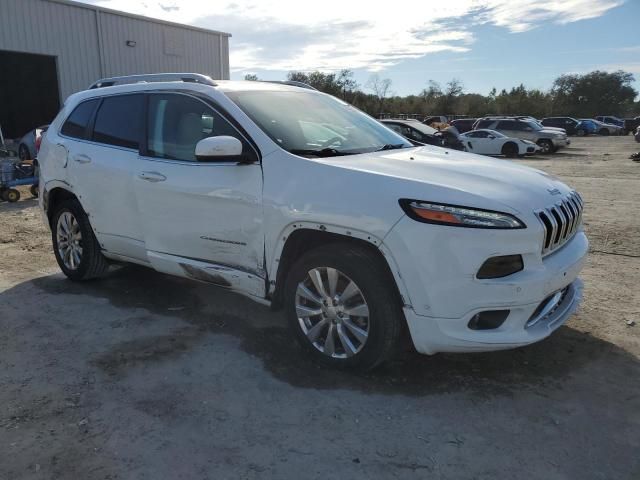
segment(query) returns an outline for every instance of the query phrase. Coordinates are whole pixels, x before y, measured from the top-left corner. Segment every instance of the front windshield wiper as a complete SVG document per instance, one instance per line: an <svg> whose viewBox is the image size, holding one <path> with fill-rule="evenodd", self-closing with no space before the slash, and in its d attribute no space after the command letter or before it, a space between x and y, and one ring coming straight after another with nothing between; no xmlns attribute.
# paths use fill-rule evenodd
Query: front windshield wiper
<svg viewBox="0 0 640 480"><path fill-rule="evenodd" d="M356 153L350 152L346 152L337 150L333 148L324 148L319 150L309 149L295 149L287 150L291 153L298 155L310 155L320 157L326 157L339 156L352 155Z"/></svg>
<svg viewBox="0 0 640 480"><path fill-rule="evenodd" d="M384 145L375 151L381 151L397 149L401 149L405 147L405 144L386 144Z"/></svg>

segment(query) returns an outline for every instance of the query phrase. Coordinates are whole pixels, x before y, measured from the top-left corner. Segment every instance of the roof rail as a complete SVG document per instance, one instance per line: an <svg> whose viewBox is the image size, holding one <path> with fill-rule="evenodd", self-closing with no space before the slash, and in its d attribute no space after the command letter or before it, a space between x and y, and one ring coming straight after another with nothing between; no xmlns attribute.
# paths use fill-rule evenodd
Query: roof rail
<svg viewBox="0 0 640 480"><path fill-rule="evenodd" d="M160 82L168 82L177 81L197 83L213 86L217 84L208 76L195 73L161 73L159 74L148 74L113 77L101 79L92 84L88 89L93 89L118 85L141 83Z"/></svg>
<svg viewBox="0 0 640 480"><path fill-rule="evenodd" d="M286 80L288 81L266 80L261 80L262 82L287 85L318 91L316 88L308 84L302 82L296 81Z"/></svg>

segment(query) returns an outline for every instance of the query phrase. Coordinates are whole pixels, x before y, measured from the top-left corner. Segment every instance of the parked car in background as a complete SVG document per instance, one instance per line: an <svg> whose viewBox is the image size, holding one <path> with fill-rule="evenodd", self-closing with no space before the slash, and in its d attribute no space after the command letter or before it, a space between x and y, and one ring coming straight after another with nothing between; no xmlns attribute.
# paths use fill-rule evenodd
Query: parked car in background
<svg viewBox="0 0 640 480"><path fill-rule="evenodd" d="M551 127L555 127L564 129L567 135L572 135L583 136L589 133L586 127L578 120L574 118L570 117L548 117L542 119L540 123L546 128Z"/></svg>
<svg viewBox="0 0 640 480"><path fill-rule="evenodd" d="M566 135L567 133L566 129L562 127L548 126L544 126L541 121L534 117L528 116L516 116L518 117L513 117L521 120L530 121L547 130L560 132Z"/></svg>
<svg viewBox="0 0 640 480"><path fill-rule="evenodd" d="M606 124L615 125L624 128L624 120L619 118L615 116L596 116L595 119L596 120L602 123Z"/></svg>
<svg viewBox="0 0 640 480"><path fill-rule="evenodd" d="M590 119L579 119L580 122L587 132L589 134L597 134L600 129L599 123L594 120Z"/></svg>
<svg viewBox="0 0 640 480"><path fill-rule="evenodd" d="M480 129L467 132L460 135L468 152L485 155L503 155L508 158L512 158L529 154L534 154L540 147L531 141L513 137L508 137L497 131L488 129Z"/></svg>
<svg viewBox="0 0 640 480"><path fill-rule="evenodd" d="M461 134L469 131L473 129L473 125L477 120L477 118L463 118L461 119L457 119L450 122L450 125L455 127Z"/></svg>
<svg viewBox="0 0 640 480"><path fill-rule="evenodd" d="M424 118L423 123L434 128L439 129L443 129L449 127L448 118L445 116L433 116Z"/></svg>
<svg viewBox="0 0 640 480"><path fill-rule="evenodd" d="M19 140L18 155L21 160L36 159L42 135L46 132L49 125L42 125L28 132Z"/></svg>
<svg viewBox="0 0 640 480"><path fill-rule="evenodd" d="M626 132L629 133L627 132L635 133L636 129L640 126L640 116L636 116L635 118L629 118L624 120L624 127Z"/></svg>
<svg viewBox="0 0 640 480"><path fill-rule="evenodd" d="M444 139L439 135L437 130L418 121L412 120L390 119L382 119L380 122L404 137L415 145L417 146L425 144L439 146L444 146Z"/></svg>
<svg viewBox="0 0 640 480"><path fill-rule="evenodd" d="M595 123L596 127L596 133L599 135L623 135L624 128L617 125L611 124L607 124L594 119L579 119L584 122L588 121Z"/></svg>
<svg viewBox="0 0 640 480"><path fill-rule="evenodd" d="M368 370L393 357L406 330L419 353L474 352L514 348L540 341L562 326L579 305L582 288L578 277L587 257L588 243L581 221L584 203L580 195L554 176L511 162L430 147L414 147L401 136L339 99L307 88L262 82L220 81L196 74L163 74L100 80L93 88L70 96L43 139L41 154L40 206L52 233L53 252L64 275L77 282L105 275L110 261L136 263L161 272L226 288L276 309L283 308L294 339L317 361L334 367ZM299 127L304 122L342 133L325 140L325 130Z"/></svg>
<svg viewBox="0 0 640 480"><path fill-rule="evenodd" d="M531 141L540 146L542 154L552 153L570 144L570 141L562 131L547 129L535 122L521 117L490 117L479 119L474 126L474 129L486 129L495 130L509 137L515 137Z"/></svg>
<svg viewBox="0 0 640 480"><path fill-rule="evenodd" d="M637 127L634 135L636 142L639 142L640 144L640 126L638 127Z"/></svg>

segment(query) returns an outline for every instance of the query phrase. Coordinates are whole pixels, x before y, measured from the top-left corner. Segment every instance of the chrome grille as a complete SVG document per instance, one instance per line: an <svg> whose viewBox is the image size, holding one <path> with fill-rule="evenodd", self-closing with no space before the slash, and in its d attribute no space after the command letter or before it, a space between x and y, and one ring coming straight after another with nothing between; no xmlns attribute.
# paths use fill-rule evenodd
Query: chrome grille
<svg viewBox="0 0 640 480"><path fill-rule="evenodd" d="M576 192L572 192L555 204L544 209L535 212L544 227L544 239L542 253L544 255L551 253L563 245L573 237L581 225L584 203L580 195Z"/></svg>

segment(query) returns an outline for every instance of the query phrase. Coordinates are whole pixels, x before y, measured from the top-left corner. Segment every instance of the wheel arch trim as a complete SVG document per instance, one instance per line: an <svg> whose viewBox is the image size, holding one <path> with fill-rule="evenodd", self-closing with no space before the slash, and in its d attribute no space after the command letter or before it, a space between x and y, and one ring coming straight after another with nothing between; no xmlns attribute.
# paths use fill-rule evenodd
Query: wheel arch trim
<svg viewBox="0 0 640 480"><path fill-rule="evenodd" d="M364 242L377 250L383 258L392 275L404 308L412 308L408 290L400 273L398 264L393 255L382 239L375 235L350 227L307 221L291 222L283 229L278 237L269 266L269 283L267 291L269 297L273 299L276 292L281 286L278 281L281 273L280 268L281 262L286 245L294 232L301 231L306 231L332 234L341 237L348 241L354 240ZM274 304L278 304L277 299Z"/></svg>

